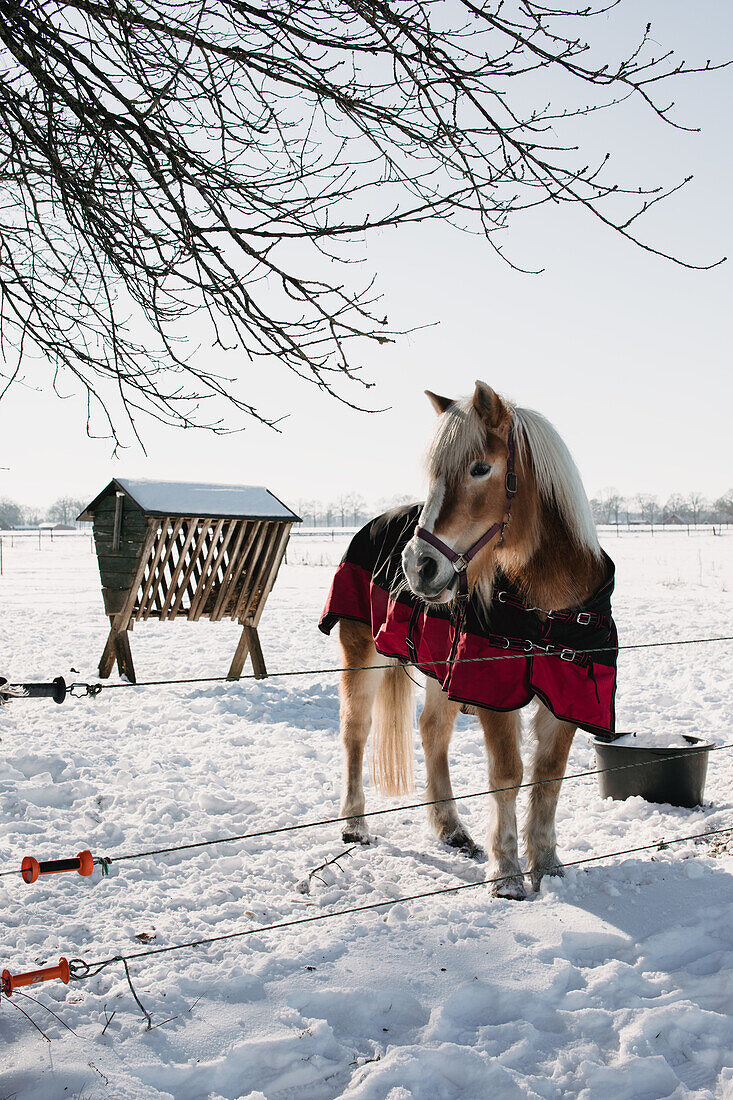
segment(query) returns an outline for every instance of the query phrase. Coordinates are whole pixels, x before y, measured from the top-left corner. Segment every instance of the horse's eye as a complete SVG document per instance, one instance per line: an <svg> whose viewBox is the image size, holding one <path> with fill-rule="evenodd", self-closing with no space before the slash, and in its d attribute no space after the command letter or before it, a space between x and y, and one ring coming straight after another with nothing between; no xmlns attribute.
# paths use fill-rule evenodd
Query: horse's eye
<svg viewBox="0 0 733 1100"><path fill-rule="evenodd" d="M483 477L489 473L491 469L490 465L484 462L478 462L474 463L470 470L470 475L475 478Z"/></svg>

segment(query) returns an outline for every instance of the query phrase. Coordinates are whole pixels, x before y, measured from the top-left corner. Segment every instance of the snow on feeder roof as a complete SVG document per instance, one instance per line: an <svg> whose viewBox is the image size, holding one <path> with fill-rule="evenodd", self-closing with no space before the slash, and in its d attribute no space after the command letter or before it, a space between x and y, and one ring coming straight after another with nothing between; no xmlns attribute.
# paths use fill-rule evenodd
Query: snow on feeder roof
<svg viewBox="0 0 733 1100"><path fill-rule="evenodd" d="M105 608L112 627L99 665L100 677L108 677L116 659L120 673L136 682L128 635L135 622L152 618L164 621L182 617L190 621L232 619L242 624L242 634L227 676L237 680L249 654L257 677L267 675L257 632L258 624L284 555L290 531L299 517L265 487L221 485L116 478L82 511L79 520L92 520Z"/></svg>
<svg viewBox="0 0 733 1100"><path fill-rule="evenodd" d="M287 520L298 522L299 518L265 487L218 484L160 481L148 479L129 479L115 478L79 516L80 520L92 520L95 506L110 491L122 490L148 515L170 516L181 515L214 518L254 518Z"/></svg>

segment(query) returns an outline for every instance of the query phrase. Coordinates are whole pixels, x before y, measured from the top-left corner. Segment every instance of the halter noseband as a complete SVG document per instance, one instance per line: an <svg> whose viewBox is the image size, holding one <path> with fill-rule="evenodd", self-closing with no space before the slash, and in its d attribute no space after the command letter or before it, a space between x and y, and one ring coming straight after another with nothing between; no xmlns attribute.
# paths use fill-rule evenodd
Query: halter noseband
<svg viewBox="0 0 733 1100"><path fill-rule="evenodd" d="M467 569L472 559L498 534L500 535L500 545L503 540L504 530L510 520L512 501L517 492L517 479L515 469L515 451L513 427L510 426L507 439L508 457L505 479L506 501L506 518L494 524L467 550L459 554L431 532L420 526L416 526L414 535L431 545L449 560L458 576L458 595L465 598L468 594Z"/></svg>

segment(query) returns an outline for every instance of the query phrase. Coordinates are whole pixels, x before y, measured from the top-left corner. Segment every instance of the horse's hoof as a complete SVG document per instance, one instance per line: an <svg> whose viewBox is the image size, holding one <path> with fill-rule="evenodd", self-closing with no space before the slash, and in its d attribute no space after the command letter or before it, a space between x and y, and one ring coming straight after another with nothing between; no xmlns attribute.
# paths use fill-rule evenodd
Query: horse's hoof
<svg viewBox="0 0 733 1100"><path fill-rule="evenodd" d="M534 891L538 892L541 886L542 880L545 876L550 877L565 877L565 868L556 862L547 867L537 867L530 869L529 873Z"/></svg>
<svg viewBox="0 0 733 1100"><path fill-rule="evenodd" d="M458 846L458 850L467 857L477 862L485 862L487 858L486 851L479 845L469 839L469 843Z"/></svg>
<svg viewBox="0 0 733 1100"><path fill-rule="evenodd" d="M492 889L492 895L497 898L501 898L511 900L526 900L527 893L522 875L518 875L495 883Z"/></svg>
<svg viewBox="0 0 733 1100"><path fill-rule="evenodd" d="M468 857L472 859L478 859L485 854L483 849L475 843L468 833L463 829L457 829L448 835L442 838L444 843L451 847L459 850Z"/></svg>
<svg viewBox="0 0 733 1100"><path fill-rule="evenodd" d="M356 827L347 827L342 830L342 839L344 843L351 844L355 843L364 846L369 846L371 843L371 837L365 828Z"/></svg>

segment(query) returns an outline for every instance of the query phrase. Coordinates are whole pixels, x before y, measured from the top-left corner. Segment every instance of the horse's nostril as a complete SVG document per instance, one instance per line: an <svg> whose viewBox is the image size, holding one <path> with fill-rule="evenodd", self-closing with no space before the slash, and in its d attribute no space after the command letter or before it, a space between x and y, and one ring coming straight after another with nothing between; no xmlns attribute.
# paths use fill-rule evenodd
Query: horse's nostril
<svg viewBox="0 0 733 1100"><path fill-rule="evenodd" d="M438 569L437 562L431 556L425 555L419 558L417 564L417 572L422 581L429 581L434 578Z"/></svg>

